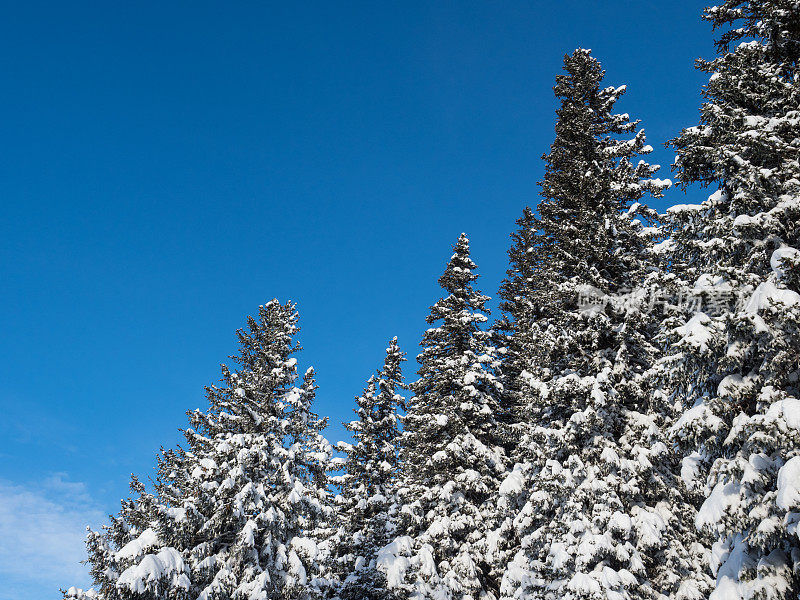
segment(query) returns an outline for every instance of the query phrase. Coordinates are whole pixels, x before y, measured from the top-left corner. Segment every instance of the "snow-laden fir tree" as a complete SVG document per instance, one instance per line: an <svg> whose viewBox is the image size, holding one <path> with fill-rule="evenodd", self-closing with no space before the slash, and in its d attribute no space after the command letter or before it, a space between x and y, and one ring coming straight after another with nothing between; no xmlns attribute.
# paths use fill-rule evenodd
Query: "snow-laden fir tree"
<svg viewBox="0 0 800 600"><path fill-rule="evenodd" d="M668 183L651 178L658 168L636 158L651 151L637 122L612 111L624 88L602 87L604 72L588 50L579 49L564 58L564 73L558 76L554 90L560 102L555 139L548 155L537 217L526 210L510 254L512 264L503 291L511 327L512 385L525 401L527 432L516 457L517 464L501 486L498 508L506 518L492 542L500 564L518 547L502 579L503 598L591 599L700 598L708 584L697 564L702 548L695 543L691 519L692 506L684 503L675 475L677 457L666 444L663 433L671 415L664 397L649 390L646 375L657 351L650 341L656 322L645 286L651 276L651 251L656 230L641 224L654 214L638 202L648 193L658 197Z"/></svg>
<svg viewBox="0 0 800 600"><path fill-rule="evenodd" d="M503 414L508 421L510 433L519 428L524 417L525 401L523 392L524 384L521 376L530 361L526 347L525 336L523 330L524 324L532 322L537 316L536 292L534 285L537 279L536 271L539 260L536 254L536 218L532 209L526 206L521 217L516 222L518 229L511 234L513 244L508 251L509 266L499 291L501 315L494 327L498 339L497 343L502 359L501 380L503 384L503 393L501 399ZM512 443L506 449L513 455L517 450L516 444L519 440L518 431L510 435Z"/></svg>
<svg viewBox="0 0 800 600"><path fill-rule="evenodd" d="M397 489L400 432L398 411L405 408L405 399L400 393L404 388L401 366L406 357L397 344L397 338L392 338L387 349L383 367L369 379L363 393L357 399L355 412L358 418L344 426L353 434L354 444L339 443L346 455L344 474L337 479L340 490L338 528L334 540L334 562L332 566L340 581L337 597L343 600L381 600L393 598L393 592L388 589L385 574L377 569L377 552L396 536L398 498Z"/></svg>
<svg viewBox="0 0 800 600"><path fill-rule="evenodd" d="M427 320L431 327L424 333L421 345L419 379L411 385L413 393L404 422L402 442L402 487L404 519L400 527L401 535L381 551L378 565L387 575L389 585L402 597L443 600L478 600L498 597L499 578L486 561L486 537L493 524L496 507L492 502L505 470L502 429L497 420L500 388L494 373L498 361L491 343L493 334L482 327L487 320L486 297L472 286L477 278L475 262L471 261L468 238L462 233L455 246L453 254L439 283L447 295L433 305Z"/></svg>
<svg viewBox="0 0 800 600"><path fill-rule="evenodd" d="M146 600L310 599L322 597L328 585L323 574L328 555L325 542L330 536L331 501L325 480L332 448L320 433L327 422L314 414L311 407L316 387L311 368L299 379L294 353L299 349L293 339L298 329L295 305L274 300L260 307L257 318L249 317L247 327L238 331L239 351L233 358L238 368L222 367L221 385L207 387L208 410L189 412L190 428L185 430L186 447L161 451L153 494L134 478L131 499L123 501L122 510L101 533L91 533L87 542L95 587L85 592L71 588L64 597L111 600Z"/></svg>
<svg viewBox="0 0 800 600"><path fill-rule="evenodd" d="M717 579L713 600L762 599L797 599L800 595L800 386L800 288L798 280L800 252L800 2L784 0L736 1L707 8L704 17L719 31L716 58L696 63L709 76L698 126L686 129L672 142L677 151L675 169L683 186L697 182L717 189L703 204L673 206L669 260L687 292L698 296L703 304L683 324L665 326L674 341L673 352L662 361L663 376L687 410L673 430L687 451L684 474L708 495L697 517L697 525L717 537L710 566Z"/></svg>

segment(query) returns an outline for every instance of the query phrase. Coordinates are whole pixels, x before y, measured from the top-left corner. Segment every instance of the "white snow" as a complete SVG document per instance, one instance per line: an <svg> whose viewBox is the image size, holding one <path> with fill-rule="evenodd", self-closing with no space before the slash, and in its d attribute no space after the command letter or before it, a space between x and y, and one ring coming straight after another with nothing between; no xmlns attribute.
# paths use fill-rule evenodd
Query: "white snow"
<svg viewBox="0 0 800 600"><path fill-rule="evenodd" d="M524 483L524 478L521 471L521 465L516 465L514 469L504 480L501 484L499 491L501 495L507 495L516 494L522 491Z"/></svg>
<svg viewBox="0 0 800 600"><path fill-rule="evenodd" d="M298 550L300 554L310 559L316 558L319 552L319 548L314 540L310 538L301 536L297 536L291 539L291 545L293 549Z"/></svg>
<svg viewBox="0 0 800 600"><path fill-rule="evenodd" d="M711 526L719 522L722 517L728 509L740 500L740 494L741 486L737 483L732 482L728 483L721 482L716 484L711 493L701 506L696 516L696 524L698 528L705 526Z"/></svg>
<svg viewBox="0 0 800 600"><path fill-rule="evenodd" d="M729 283L721 276L715 276L703 273L697 278L693 286L693 293L712 292L724 292L729 291L732 289Z"/></svg>
<svg viewBox="0 0 800 600"><path fill-rule="evenodd" d="M652 251L656 254L660 254L668 252L675 246L675 242L673 238L668 238L652 246Z"/></svg>
<svg viewBox="0 0 800 600"><path fill-rule="evenodd" d="M771 307L776 303L780 303L786 306L794 306L800 304L800 294L788 289L777 287L772 281L767 281L760 284L755 290L746 304L743 310L745 314L756 314L760 311Z"/></svg>
<svg viewBox="0 0 800 600"><path fill-rule="evenodd" d="M796 456L784 464L778 472L777 489L777 497L776 502L779 507L785 510L791 510L800 507L800 456Z"/></svg>
<svg viewBox="0 0 800 600"><path fill-rule="evenodd" d="M402 536L397 538L392 542L378 551L377 560L377 568L386 574L388 587L395 588L403 584L406 572L411 565L410 561L404 554L410 553L413 543L412 537L407 536Z"/></svg>
<svg viewBox="0 0 800 600"><path fill-rule="evenodd" d="M188 590L190 582L185 573L185 566L181 555L176 549L167 547L163 549L155 555L151 554L146 555L140 563L127 569L122 573L117 581L117 586L128 589L136 593L142 593L155 590L148 584L154 584L165 579L173 584Z"/></svg>
<svg viewBox="0 0 800 600"><path fill-rule="evenodd" d="M151 528L147 528L136 538L124 545L116 554L117 559L130 559L135 558L144 554L146 550L154 546L158 545L159 541L156 532Z"/></svg>
<svg viewBox="0 0 800 600"><path fill-rule="evenodd" d="M444 451L439 450L431 456L431 460L435 463L436 462L446 461L448 457L447 453Z"/></svg>
<svg viewBox="0 0 800 600"><path fill-rule="evenodd" d="M716 203L720 202L725 201L727 197L723 190L717 190L708 197L708 201L712 203Z"/></svg>
<svg viewBox="0 0 800 600"><path fill-rule="evenodd" d="M633 522L641 543L646 547L656 547L661 541L662 537L662 533L666 527L666 524L661 516L648 510L636 510L633 518Z"/></svg>
<svg viewBox="0 0 800 600"><path fill-rule="evenodd" d="M601 594L601 587L598 581L587 573L575 573L567 585L568 589L578 594L586 595L588 596Z"/></svg>
<svg viewBox="0 0 800 600"><path fill-rule="evenodd" d="M667 213L674 214L686 213L697 212L703 209L703 205L699 204L678 204L672 206L667 209Z"/></svg>
<svg viewBox="0 0 800 600"><path fill-rule="evenodd" d="M746 386L752 381L752 378L748 376L743 376L739 374L732 374L723 378L723 379L718 386L717 393L720 396L730 395L736 392L738 388Z"/></svg>
<svg viewBox="0 0 800 600"><path fill-rule="evenodd" d="M684 457L681 462L681 470L680 475L682 480L688 485L694 484L700 472L700 465L702 461L702 457L701 454L695 451L688 456Z"/></svg>
<svg viewBox="0 0 800 600"><path fill-rule="evenodd" d="M713 338L713 334L711 330L708 326L711 321L710 317L704 313L699 312L694 315L682 326L676 328L676 332L682 336L681 342L686 342L697 348L704 350L708 349L708 344Z"/></svg>
<svg viewBox="0 0 800 600"><path fill-rule="evenodd" d="M767 420L777 420L781 419L785 422L786 426L793 429L800 430L800 400L793 398L778 401L771 404L766 414Z"/></svg>
<svg viewBox="0 0 800 600"><path fill-rule="evenodd" d="M785 269L781 263L784 259L788 259L796 264L800 264L800 250L787 246L783 246L773 252L770 259L770 265L773 271L780 277L786 276Z"/></svg>

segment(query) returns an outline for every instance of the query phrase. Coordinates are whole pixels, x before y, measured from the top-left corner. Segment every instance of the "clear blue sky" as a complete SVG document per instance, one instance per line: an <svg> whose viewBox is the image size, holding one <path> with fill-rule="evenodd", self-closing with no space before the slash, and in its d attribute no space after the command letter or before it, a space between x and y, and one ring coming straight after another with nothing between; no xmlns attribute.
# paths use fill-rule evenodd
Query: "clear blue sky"
<svg viewBox="0 0 800 600"><path fill-rule="evenodd" d="M662 143L697 119L702 77L692 69L694 58L712 55L711 28L700 20L702 1L642 2L567 0L559 2L241 3L177 2L7 3L0 26L2 150L0 169L0 543L0 598L53 599L55 585L83 584L81 529L86 520L96 527L126 493L130 473L151 474L157 447L176 443L186 410L205 405L203 386L218 380L220 362L235 350L235 330L258 305L273 297L298 301L302 322L300 365L318 369L318 410L331 417L330 440L342 438L341 421L350 418L353 397L382 358L387 340L395 334L413 361L429 305L440 296L436 281L461 230L469 234L484 293L494 296L506 266L508 236L524 205L536 203L543 155L552 141L555 103L551 88L564 54L579 46L591 48L607 70L609 84L629 84L618 108L642 119L657 161L667 166L673 158ZM687 200L676 190L659 207Z"/></svg>

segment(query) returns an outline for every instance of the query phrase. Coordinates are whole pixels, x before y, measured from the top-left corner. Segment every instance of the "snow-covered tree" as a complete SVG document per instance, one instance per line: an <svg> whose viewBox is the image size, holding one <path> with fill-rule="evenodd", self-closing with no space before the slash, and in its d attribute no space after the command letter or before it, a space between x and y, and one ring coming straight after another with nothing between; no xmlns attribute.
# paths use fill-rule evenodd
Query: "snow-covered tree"
<svg viewBox="0 0 800 600"><path fill-rule="evenodd" d="M316 388L311 368L299 382L294 354L299 348L292 339L298 329L295 305L274 300L260 307L257 318L248 318L247 327L238 331L239 353L232 358L239 367L234 371L223 365L221 385L207 387L208 410L189 412L190 427L184 431L187 447L161 451L153 493L135 479L132 484L133 498L123 501L122 511L102 533L91 533L88 540L89 558L96 587L86 593L71 587L64 597L133 600L311 599L323 596L327 583L324 577L331 503L325 480L332 448L320 433L327 422L313 414L311 406Z"/></svg>
<svg viewBox="0 0 800 600"><path fill-rule="evenodd" d="M690 505L685 505L675 475L677 455L665 444L664 430L670 422L670 408L664 396L649 389L647 375L658 349L651 342L657 320L652 318L649 289L655 230L642 224L654 214L639 203L647 193L658 197L669 182L651 179L658 167L636 158L651 151L637 122L611 110L625 88L602 87L604 72L588 50L579 49L564 58L565 73L557 77L555 93L560 101L555 140L548 155L537 217L529 212L520 220L504 295L513 325L514 385L525 400L528 431L516 458L519 462L500 487L499 511L507 516L497 533L495 547L502 563L510 552L519 547L503 578L502 593L507 598L589 599L700 598L707 583L696 565L702 548L694 543Z"/></svg>
<svg viewBox="0 0 800 600"><path fill-rule="evenodd" d="M402 442L402 489L405 521L401 525L402 535L381 551L378 565L387 575L389 585L400 593L416 598L444 600L473 600L495 598L500 580L486 561L486 536L492 526L495 509L491 501L505 471L505 455L502 447L503 431L496 418L500 388L494 373L498 361L490 342L494 334L481 328L487 320L486 297L473 287L476 266L470 257L468 238L462 233L455 246L453 254L439 283L447 295L433 305L427 320L432 327L425 332L421 344L419 379L411 385L413 393L404 422Z"/></svg>
<svg viewBox="0 0 800 600"><path fill-rule="evenodd" d="M387 349L383 367L369 379L363 393L356 398L356 414L358 418L344 426L353 434L354 444L339 443L346 455L344 474L337 479L340 490L338 529L335 538L335 562L333 566L341 581L336 595L343 600L382 600L394 597L388 588L385 573L377 569L378 551L396 536L398 498L397 489L400 432L398 411L405 408L405 398L399 393L404 387L400 363L406 360L397 343L397 338L392 338Z"/></svg>
<svg viewBox="0 0 800 600"><path fill-rule="evenodd" d="M508 251L509 265L499 291L501 315L494 327L497 337L502 359L501 379L503 384L502 409L511 431L518 428L523 417L525 402L523 391L524 385L521 377L531 359L526 343L525 324L531 322L537 318L536 290L534 286L537 281L537 269L539 261L536 238L537 231L535 213L526 205L521 216L516 222L518 229L510 235L513 243ZM513 455L516 451L517 436L511 435L513 443L508 445L508 449Z"/></svg>
<svg viewBox="0 0 800 600"><path fill-rule="evenodd" d="M800 239L800 5L794 0L731 0L705 10L704 18L720 31L715 59L696 63L709 76L698 126L686 129L672 142L677 151L675 168L682 185L697 183L717 188L703 204L677 206L670 210L672 225L669 259L685 289L701 298L702 305L682 323L667 328L675 345L661 367L676 397L684 402L686 411L673 429L686 451L685 476L704 490L707 497L698 514L697 525L717 538L710 567L718 579L713 600L753 598L797 599L800 595L800 386L799 287Z"/></svg>

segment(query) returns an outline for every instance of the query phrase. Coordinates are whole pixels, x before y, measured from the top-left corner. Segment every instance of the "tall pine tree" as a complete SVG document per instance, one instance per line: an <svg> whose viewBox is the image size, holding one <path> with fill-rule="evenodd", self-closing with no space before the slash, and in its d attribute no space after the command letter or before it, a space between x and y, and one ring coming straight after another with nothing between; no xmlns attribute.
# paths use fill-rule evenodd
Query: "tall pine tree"
<svg viewBox="0 0 800 600"><path fill-rule="evenodd" d="M672 208L671 262L684 288L701 297L703 305L683 323L667 328L675 344L662 364L674 395L684 401L687 410L673 430L686 449L686 472L708 495L696 520L699 527L717 537L710 567L718 578L713 600L756 598L796 599L800 594L800 399L799 283L800 247L800 9L797 2L777 0L751 1L737 0L706 9L704 16L719 32L716 59L697 62L698 69L709 74L698 126L686 129L672 142L677 151L675 167L682 186L697 183L718 188L704 203Z"/></svg>
<svg viewBox="0 0 800 600"><path fill-rule="evenodd" d="M112 600L264 599L308 599L322 597L327 586L323 571L327 553L324 543L332 510L326 479L331 448L320 432L327 423L310 410L316 388L312 369L299 381L294 354L299 348L292 339L298 330L295 306L274 300L259 308L258 318L249 317L247 327L238 331L239 353L233 357L237 370L222 366L222 385L207 387L209 410L189 412L190 428L185 430L186 448L161 451L153 494L134 478L132 486L134 498L124 501L121 512L102 533L92 533L88 539L89 558L96 587L87 593L71 588L64 597Z"/></svg>
<svg viewBox="0 0 800 600"><path fill-rule="evenodd" d="M694 564L702 549L696 545L674 472L677 456L668 449L662 432L670 417L664 398L648 389L646 375L657 351L650 341L655 324L643 285L650 280L654 231L641 223L654 215L639 202L648 193L658 197L668 182L651 179L657 168L635 158L651 151L637 122L611 110L625 88L602 87L604 72L588 50L579 49L564 58L565 73L557 77L555 93L560 101L555 140L547 157L538 216L525 212L510 255L512 264L503 292L511 322L514 359L510 372L525 403L528 433L519 449L516 468L502 484L499 507L507 516L499 531L498 554L520 547L504 575L503 597L551 599L700 597L706 583Z"/></svg>
<svg viewBox="0 0 800 600"><path fill-rule="evenodd" d="M404 533L381 552L379 566L387 575L390 585L400 593L419 598L442 600L473 600L496 598L500 579L486 561L486 535L492 527L496 507L491 503L506 467L502 432L497 420L500 386L494 374L497 361L491 342L493 334L482 327L487 320L486 297L474 288L476 264L471 260L467 236L462 234L455 245L453 254L439 283L447 295L433 305L427 320L432 327L425 332L421 344L419 379L411 385L413 393L404 423L402 443L402 479L405 521L402 525Z"/></svg>
<svg viewBox="0 0 800 600"><path fill-rule="evenodd" d="M365 390L357 399L355 412L358 418L344 426L353 434L354 444L339 443L346 453L345 474L339 478L340 500L338 507L340 525L335 537L335 569L341 581L337 596L343 600L382 600L394 597L388 589L385 574L377 569L378 551L396 536L398 501L397 494L400 432L398 411L405 408L405 399L399 392L405 388L400 366L406 357L397 344L397 338L393 338L387 348L383 367L368 380Z"/></svg>
<svg viewBox="0 0 800 600"><path fill-rule="evenodd" d="M536 297L537 268L540 260L538 256L536 218L532 209L526 206L521 217L516 222L518 229L511 234L513 244L508 251L509 265L499 291L501 316L495 326L502 359L501 373L503 386L502 403L503 413L512 431L519 428L520 423L524 418L524 386L522 375L526 370L531 358L526 339L525 324L533 322L538 316ZM511 454L515 454L518 436L511 433L512 443L507 446Z"/></svg>

